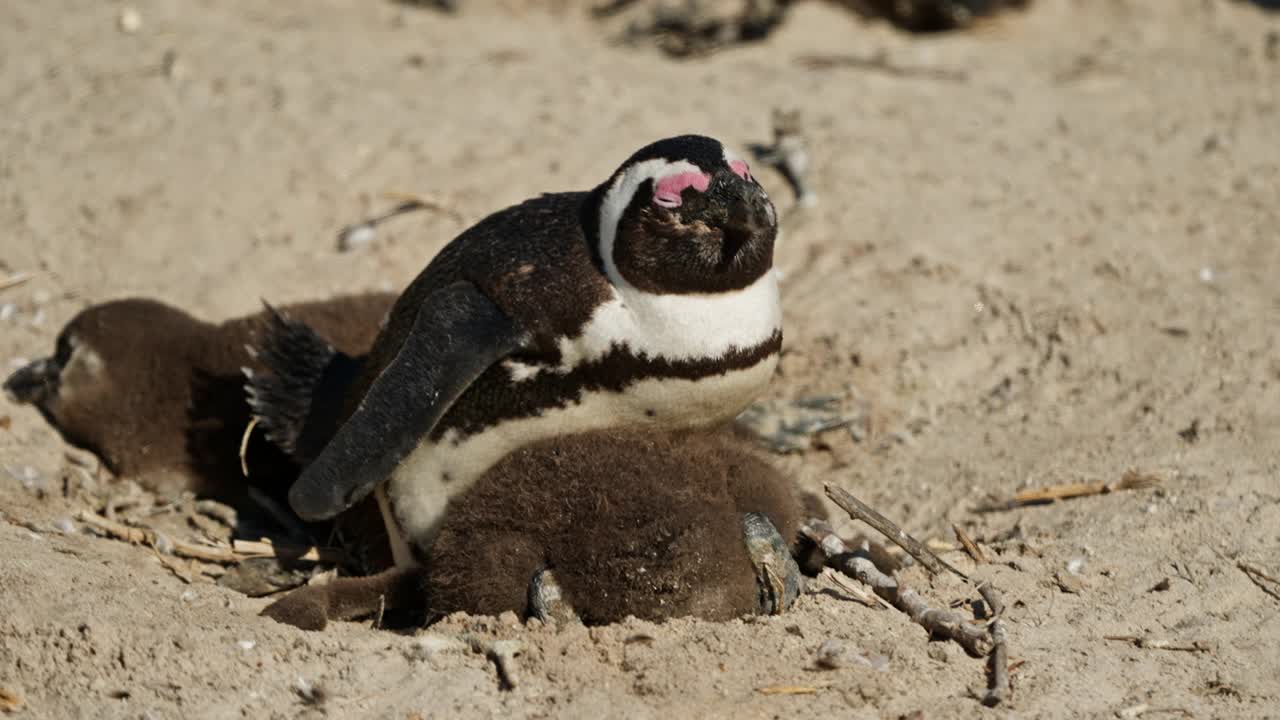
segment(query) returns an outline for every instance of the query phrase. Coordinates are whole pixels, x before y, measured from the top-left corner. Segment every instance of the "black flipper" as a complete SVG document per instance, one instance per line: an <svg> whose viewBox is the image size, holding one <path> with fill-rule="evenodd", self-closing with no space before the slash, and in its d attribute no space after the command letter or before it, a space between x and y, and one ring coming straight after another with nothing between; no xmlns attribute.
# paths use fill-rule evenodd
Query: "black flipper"
<svg viewBox="0 0 1280 720"><path fill-rule="evenodd" d="M266 373L247 373L246 389L249 404L269 440L298 462L305 465L316 458L337 429L345 390L358 376L362 361L339 352L307 324L292 319L265 303L270 325L261 343L252 350L267 369Z"/></svg>
<svg viewBox="0 0 1280 720"><path fill-rule="evenodd" d="M360 501L385 480L435 426L461 394L489 367L527 342L526 334L471 283L459 282L432 293L420 307L413 327L397 354L370 386L359 406L311 464L307 466L289 493L290 504L301 518L312 521L330 519Z"/></svg>

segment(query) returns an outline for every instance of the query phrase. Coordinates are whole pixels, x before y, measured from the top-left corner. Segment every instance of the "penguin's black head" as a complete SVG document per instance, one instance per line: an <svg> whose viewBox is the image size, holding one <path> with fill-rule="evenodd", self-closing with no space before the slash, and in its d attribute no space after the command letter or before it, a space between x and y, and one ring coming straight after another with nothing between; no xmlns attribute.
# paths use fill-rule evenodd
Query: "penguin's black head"
<svg viewBox="0 0 1280 720"><path fill-rule="evenodd" d="M32 405L71 443L96 453L115 473L134 469L128 458L146 456L148 439L157 434L152 428L177 427L186 410L185 403L171 389L190 374L190 357L201 357L201 349L191 342L203 325L186 314L162 304L143 300L121 300L88 307L66 324L57 336L54 354L31 362L13 373L2 383L6 395L15 403ZM168 404L176 407L166 414Z"/></svg>
<svg viewBox="0 0 1280 720"><path fill-rule="evenodd" d="M776 212L766 193L750 172L747 163L715 139L695 134L660 140L635 152L596 193L599 205L599 253L605 269L614 283L654 294L697 294L733 292L751 285L771 269L777 229Z"/></svg>

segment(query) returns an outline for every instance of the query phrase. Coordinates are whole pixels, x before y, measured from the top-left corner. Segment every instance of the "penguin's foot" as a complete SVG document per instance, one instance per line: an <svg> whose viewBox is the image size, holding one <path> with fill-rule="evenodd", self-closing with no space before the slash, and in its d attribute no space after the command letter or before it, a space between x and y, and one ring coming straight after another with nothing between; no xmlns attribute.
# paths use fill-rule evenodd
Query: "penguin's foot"
<svg viewBox="0 0 1280 720"><path fill-rule="evenodd" d="M416 608L422 605L424 575L422 568L394 568L368 577L338 578L326 584L301 587L290 592L264 609L261 614L279 622L307 630L324 630L329 620L350 620L379 614L388 611Z"/></svg>
<svg viewBox="0 0 1280 720"><path fill-rule="evenodd" d="M250 597L260 597L296 588L306 583L311 574L310 570L291 566L277 557L247 558L230 569L218 579L217 584L242 593Z"/></svg>
<svg viewBox="0 0 1280 720"><path fill-rule="evenodd" d="M580 621L577 614L564 597L563 592L552 571L545 568L535 573L529 584L529 616L545 623L555 622L559 624Z"/></svg>
<svg viewBox="0 0 1280 720"><path fill-rule="evenodd" d="M801 575L799 566L791 553L788 545L765 514L752 512L743 516L744 539L755 571L758 591L757 609L760 614L778 615L789 609L801 591Z"/></svg>

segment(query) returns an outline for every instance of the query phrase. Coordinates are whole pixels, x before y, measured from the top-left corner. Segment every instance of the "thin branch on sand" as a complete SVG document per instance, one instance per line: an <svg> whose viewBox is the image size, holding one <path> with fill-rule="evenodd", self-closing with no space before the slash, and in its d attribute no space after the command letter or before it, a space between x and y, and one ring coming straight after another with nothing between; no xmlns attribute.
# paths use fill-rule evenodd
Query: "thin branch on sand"
<svg viewBox="0 0 1280 720"><path fill-rule="evenodd" d="M1247 577L1265 593L1280 601L1280 580L1269 574L1259 566L1244 560L1237 560L1236 565Z"/></svg>
<svg viewBox="0 0 1280 720"><path fill-rule="evenodd" d="M835 585L843 592L856 601L869 607L876 608L884 607L889 608L893 607L887 600L876 594L865 590L851 582L833 568L828 567L823 569L820 576Z"/></svg>
<svg viewBox="0 0 1280 720"><path fill-rule="evenodd" d="M1156 486L1161 482L1160 477L1130 469L1125 472L1119 481L1112 483L1095 482L1089 483L1068 483L1039 488L1026 489L1016 493L1012 499L991 503L974 509L978 512L993 512L1010 510L1025 506L1050 503L1063 500L1107 494L1118 491L1144 489Z"/></svg>
<svg viewBox="0 0 1280 720"><path fill-rule="evenodd" d="M1191 643L1177 643L1173 641L1139 636L1119 635L1106 635L1103 639L1110 641L1128 642L1139 648L1146 649L1187 652L1210 652L1213 648L1209 645L1200 641L1195 641Z"/></svg>
<svg viewBox="0 0 1280 720"><path fill-rule="evenodd" d="M1007 637L1003 623L1004 603L998 591L989 583L983 583L977 588L988 606L992 619L989 626L990 635L993 643L993 648L989 658L989 681L988 692L981 701L986 707L994 707L1002 703L1007 698L1010 688L1009 679Z"/></svg>
<svg viewBox="0 0 1280 720"><path fill-rule="evenodd" d="M841 488L827 483L824 490L829 498L853 517L866 523L904 550L934 574L940 574L945 571L949 571L967 580L969 576L942 560L928 548L871 507Z"/></svg>
<svg viewBox="0 0 1280 720"><path fill-rule="evenodd" d="M896 579L883 573L868 559L854 554L830 526L820 521L812 520L801 528L801 533L818 545L835 568L871 587L878 595L924 628L932 635L954 640L975 657L984 657L991 651L993 643L985 627L969 623L961 614L952 611L931 608L919 594Z"/></svg>
<svg viewBox="0 0 1280 720"><path fill-rule="evenodd" d="M261 557L276 557L290 560L332 563L340 562L343 556L340 551L330 548L310 547L304 548L276 546L268 542L236 540L231 547L202 545L166 538L152 528L125 525L109 520L93 512L81 511L75 516L78 521L108 536L134 544L142 544L182 557L218 564L235 564L250 558Z"/></svg>
<svg viewBox="0 0 1280 720"><path fill-rule="evenodd" d="M23 284L31 280L34 276L30 273L20 272L0 280L0 291L6 290Z"/></svg>
<svg viewBox="0 0 1280 720"><path fill-rule="evenodd" d="M983 552L958 524L952 524L954 534L967 554L978 564L986 564L988 560Z"/></svg>
<svg viewBox="0 0 1280 720"><path fill-rule="evenodd" d="M896 579L883 574L867 559L853 555L847 546L828 525L819 521L811 521L800 530L821 548L832 565L872 587L876 593L887 600L932 634L953 639L975 657L989 656L989 681L987 694L981 699L984 705L993 707L1006 701L1010 691L1008 663L1008 641L1003 618L1005 607L1002 597L992 584L984 582L976 588L990 608L991 621L984 626L971 625L964 617L952 611L930 609L919 595ZM843 489L828 484L825 489L828 496L852 517L864 521L936 573L949 570L972 584L968 576L943 561L924 545L889 520ZM976 561L985 558L977 547L958 526L953 526L958 539Z"/></svg>

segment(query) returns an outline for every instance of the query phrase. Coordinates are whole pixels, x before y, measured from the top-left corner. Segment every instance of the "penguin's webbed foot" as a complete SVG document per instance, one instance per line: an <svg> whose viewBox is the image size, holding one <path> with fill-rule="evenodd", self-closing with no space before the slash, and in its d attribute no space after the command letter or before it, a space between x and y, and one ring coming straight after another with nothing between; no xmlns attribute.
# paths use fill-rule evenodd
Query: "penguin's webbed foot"
<svg viewBox="0 0 1280 720"><path fill-rule="evenodd" d="M801 592L801 574L800 569L787 544L767 516L762 513L750 512L743 515L743 534L755 573L758 592L757 611L761 614L779 615L789 609Z"/></svg>
<svg viewBox="0 0 1280 720"><path fill-rule="evenodd" d="M307 586L295 589L266 607L261 614L274 620L306 630L324 630L329 620L348 620L377 615L387 611L421 608L424 596L424 571L419 568L393 568L371 576L361 577L337 578L326 584Z"/></svg>
<svg viewBox="0 0 1280 720"><path fill-rule="evenodd" d="M529 598L528 605L530 618L535 618L545 623L563 624L580 620L576 612L568 602L552 570L543 567L534 575L529 584Z"/></svg>

